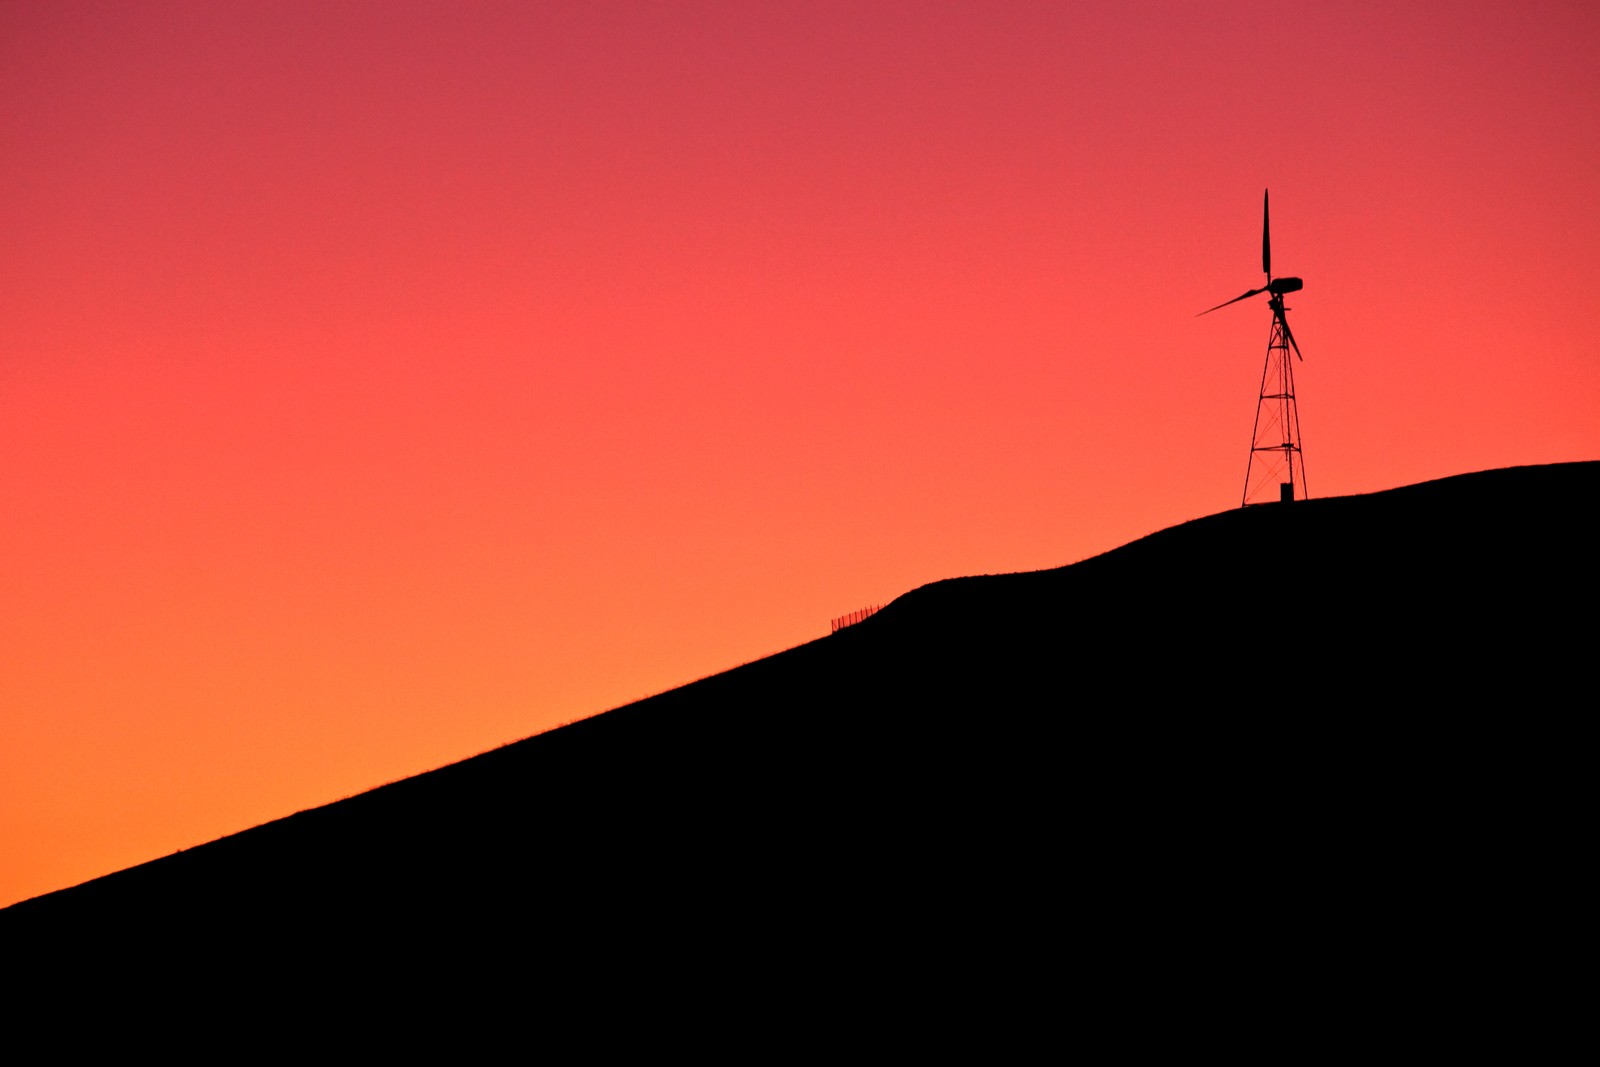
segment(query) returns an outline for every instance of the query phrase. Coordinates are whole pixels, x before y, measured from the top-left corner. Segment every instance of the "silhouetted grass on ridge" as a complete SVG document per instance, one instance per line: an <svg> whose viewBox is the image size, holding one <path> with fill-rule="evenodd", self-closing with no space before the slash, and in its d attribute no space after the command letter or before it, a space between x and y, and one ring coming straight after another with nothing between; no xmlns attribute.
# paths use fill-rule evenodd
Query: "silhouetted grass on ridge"
<svg viewBox="0 0 1600 1067"><path fill-rule="evenodd" d="M240 959L326 959L332 945L414 944L429 983L508 955L548 969L655 966L680 958L731 962L761 982L825 960L852 990L882 982L925 991L957 957L994 970L1022 958L1124 975L1138 958L1191 967L1197 954L1326 960L1301 992L1334 997L1341 966L1405 949L1406 966L1363 974L1372 995L1405 997L1408 981L1474 999L1544 965L1539 953L1572 921L1566 858L1587 836L1574 792L1592 698L1594 522L1600 463L1495 470L1369 495L1236 510L1191 521L1056 571L950 579L916 589L830 636L430 772L0 911L0 936L15 959L38 958L69 941L109 959L199 958L223 975ZM339 957L352 981L397 982L385 955Z"/></svg>

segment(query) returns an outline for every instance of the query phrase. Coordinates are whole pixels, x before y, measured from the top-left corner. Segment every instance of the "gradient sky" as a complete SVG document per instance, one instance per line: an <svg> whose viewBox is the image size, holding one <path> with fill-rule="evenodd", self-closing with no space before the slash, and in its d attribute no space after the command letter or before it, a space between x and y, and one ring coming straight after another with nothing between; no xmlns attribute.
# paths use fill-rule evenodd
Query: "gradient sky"
<svg viewBox="0 0 1600 1067"><path fill-rule="evenodd" d="M1259 297L1197 320L1194 313L1258 286L1261 189L1272 188L1274 269L1307 280L1290 302L1309 487L1318 496L1371 491L1476 469L1600 457L1600 66L1600 8L1592 3L473 3L169 2L0 5L0 339L0 905L61 887L440 765L826 634L830 618L947 576L1060 566L1239 502L1269 320Z"/></svg>

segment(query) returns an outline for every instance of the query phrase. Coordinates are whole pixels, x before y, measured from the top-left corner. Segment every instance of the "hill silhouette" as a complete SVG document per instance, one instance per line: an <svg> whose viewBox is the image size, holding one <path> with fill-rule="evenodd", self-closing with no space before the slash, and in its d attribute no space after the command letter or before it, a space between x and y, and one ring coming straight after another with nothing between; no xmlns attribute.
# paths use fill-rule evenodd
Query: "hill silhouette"
<svg viewBox="0 0 1600 1067"><path fill-rule="evenodd" d="M0 911L0 940L15 959L69 942L93 958L205 957L209 974L233 974L243 961L332 959L350 982L394 980L395 953L353 950L387 943L436 984L492 958L548 973L647 972L676 983L687 960L709 963L725 982L759 984L821 966L844 997L875 988L969 987L987 974L1019 991L1019 966L1068 973L1080 1007L1113 990L1176 982L1200 996L1248 971L1250 995L1278 1005L1329 998L1355 972L1373 1003L1509 996L1508 975L1538 973L1547 947L1570 933L1582 739L1593 702L1594 520L1600 462L1487 471L1374 494L1230 511L1184 524L1056 571L950 579L917 589L839 633L480 756Z"/></svg>

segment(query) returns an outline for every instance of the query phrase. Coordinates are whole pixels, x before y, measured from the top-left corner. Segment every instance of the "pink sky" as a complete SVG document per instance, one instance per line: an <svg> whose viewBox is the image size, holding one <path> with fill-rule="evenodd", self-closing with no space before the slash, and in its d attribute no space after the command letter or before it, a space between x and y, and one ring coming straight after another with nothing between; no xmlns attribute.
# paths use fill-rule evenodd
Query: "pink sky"
<svg viewBox="0 0 1600 1067"><path fill-rule="evenodd" d="M1589 4L1200 4L310 3L11 4L0 16L0 280L7 295L0 396L0 904L35 895L436 766L826 634L829 619L945 576L1059 566L1238 502L1269 320L1259 299L1196 320L1195 313L1259 284L1260 194L1272 188L1274 270L1306 279L1290 304L1311 493L1359 493L1482 468L1600 457L1600 348L1594 340L1600 225L1600 10Z"/></svg>

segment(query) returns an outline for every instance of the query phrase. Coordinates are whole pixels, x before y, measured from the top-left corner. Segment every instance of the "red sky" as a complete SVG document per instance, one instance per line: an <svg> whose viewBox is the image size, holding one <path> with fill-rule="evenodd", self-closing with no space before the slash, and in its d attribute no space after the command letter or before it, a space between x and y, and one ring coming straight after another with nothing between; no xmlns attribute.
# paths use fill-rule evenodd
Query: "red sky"
<svg viewBox="0 0 1600 1067"><path fill-rule="evenodd" d="M1290 302L1311 494L1359 493L1476 469L1600 457L1600 88L1595 4L659 3L386 3L13 3L0 12L0 339L0 905L45 892L412 774L826 634L830 618L946 576L1060 566L1176 523L1238 505L1269 319L1259 297L1197 320L1194 313L1258 285L1261 189L1272 188L1274 270L1307 280Z"/></svg>

